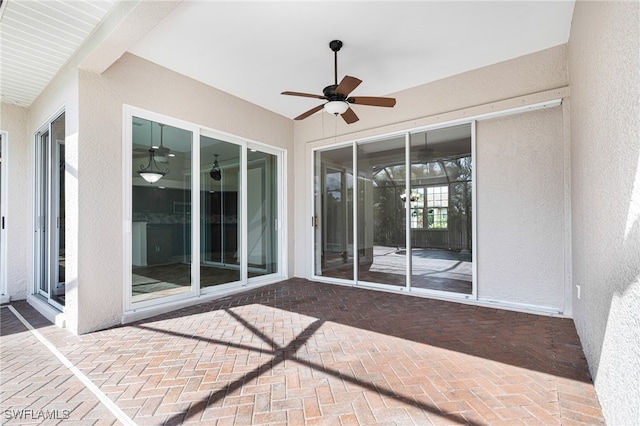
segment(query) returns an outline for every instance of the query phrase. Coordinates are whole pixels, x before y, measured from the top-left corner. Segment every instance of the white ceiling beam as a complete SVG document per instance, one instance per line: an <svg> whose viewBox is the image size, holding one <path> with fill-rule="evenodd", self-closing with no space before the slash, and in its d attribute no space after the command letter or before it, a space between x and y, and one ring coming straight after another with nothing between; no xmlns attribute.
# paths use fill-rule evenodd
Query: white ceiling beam
<svg viewBox="0 0 640 426"><path fill-rule="evenodd" d="M168 15L180 4L183 0L151 1L138 0L134 1L119 2L103 24L98 28L93 36L88 48L93 49L81 63L79 68L100 74L107 69L117 60L134 44L145 35Z"/></svg>

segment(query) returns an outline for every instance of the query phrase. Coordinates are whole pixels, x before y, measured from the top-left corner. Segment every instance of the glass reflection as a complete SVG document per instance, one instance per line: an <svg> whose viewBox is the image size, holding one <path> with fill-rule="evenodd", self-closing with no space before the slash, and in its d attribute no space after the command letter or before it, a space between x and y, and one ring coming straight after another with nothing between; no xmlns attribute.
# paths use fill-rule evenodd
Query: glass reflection
<svg viewBox="0 0 640 426"><path fill-rule="evenodd" d="M156 122L134 117L132 124L133 157L132 162L132 301L137 302L189 292L191 288L191 179L192 133L182 129ZM151 155L161 170L167 173L154 183L149 183L138 172L148 166Z"/></svg>
<svg viewBox="0 0 640 426"><path fill-rule="evenodd" d="M278 269L278 240L277 235L278 231L277 164L277 156L248 148L247 153L247 187L248 259L248 277L253 277L276 273Z"/></svg>
<svg viewBox="0 0 640 426"><path fill-rule="evenodd" d="M316 153L316 162L314 182L315 210L315 214L312 220L315 231L315 275L354 280L353 260L353 151L352 147L347 147Z"/></svg>
<svg viewBox="0 0 640 426"><path fill-rule="evenodd" d="M471 146L471 124L457 126L426 132L411 134L411 193L416 202L411 202L411 216L412 272L411 283L412 287L468 294L472 294L472 252L471 201L472 177Z"/></svg>
<svg viewBox="0 0 640 426"><path fill-rule="evenodd" d="M386 140L358 145L357 153L358 175L358 280L368 282L401 286L406 286L405 218L403 196L406 190L405 141L404 136Z"/></svg>
<svg viewBox="0 0 640 426"><path fill-rule="evenodd" d="M240 210L240 146L212 138L201 136L200 145L200 183L201 189L200 200L201 248L200 287L204 288L241 280L240 271Z"/></svg>

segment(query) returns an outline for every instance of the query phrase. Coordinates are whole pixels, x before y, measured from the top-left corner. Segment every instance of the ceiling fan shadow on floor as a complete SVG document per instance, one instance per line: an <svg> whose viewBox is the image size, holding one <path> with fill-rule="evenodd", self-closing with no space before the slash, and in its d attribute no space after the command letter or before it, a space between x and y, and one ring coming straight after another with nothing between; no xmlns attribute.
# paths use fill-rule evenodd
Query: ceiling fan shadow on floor
<svg viewBox="0 0 640 426"><path fill-rule="evenodd" d="M334 40L329 43L330 48L334 53L334 84L328 86L323 89L323 95L319 95L300 92L285 91L280 94L287 95L320 99L328 101L305 112L294 118L294 120L302 120L319 111L324 108L328 112L336 115L340 114L346 123L350 124L359 120L358 116L354 112L350 104L383 107L393 107L396 103L395 98L379 97L362 97L364 96L350 97L349 94L363 81L358 78L346 75L338 85L337 60L337 53L344 44L339 40Z"/></svg>

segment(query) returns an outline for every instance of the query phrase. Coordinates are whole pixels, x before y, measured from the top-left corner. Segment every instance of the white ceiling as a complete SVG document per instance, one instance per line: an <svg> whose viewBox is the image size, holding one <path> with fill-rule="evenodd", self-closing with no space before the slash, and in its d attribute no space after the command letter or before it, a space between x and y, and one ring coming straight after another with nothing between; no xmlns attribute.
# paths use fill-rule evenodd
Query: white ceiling
<svg viewBox="0 0 640 426"><path fill-rule="evenodd" d="M435 80L565 43L568 41L574 1L413 1L273 2L269 1L249 2L185 1L136 44L129 49L132 53L278 113L291 118L319 104L318 100L279 95L284 90L321 94L324 87L334 83L333 54L328 45L332 39L341 39L344 45L338 56L338 80L348 74L364 81L352 94L362 96L383 96Z"/></svg>
<svg viewBox="0 0 640 426"><path fill-rule="evenodd" d="M68 60L87 39L112 7L115 0L66 1L0 0L0 63L1 67L0 78L0 93L2 102L28 107Z"/></svg>
<svg viewBox="0 0 640 426"><path fill-rule="evenodd" d="M185 0L146 35L130 43L129 52L288 117L294 117L318 104L318 100L279 95L286 90L321 94L324 87L333 83L333 54L327 45L332 39L341 39L345 45L338 55L338 80L348 74L364 81L352 94L358 96L384 96L435 80L565 43L568 39L574 4L573 0L545 1L366 1L284 1L203 1ZM91 33L116 0L46 0L4 0L2 17L0 21L2 101L27 106L32 102L64 63Z"/></svg>

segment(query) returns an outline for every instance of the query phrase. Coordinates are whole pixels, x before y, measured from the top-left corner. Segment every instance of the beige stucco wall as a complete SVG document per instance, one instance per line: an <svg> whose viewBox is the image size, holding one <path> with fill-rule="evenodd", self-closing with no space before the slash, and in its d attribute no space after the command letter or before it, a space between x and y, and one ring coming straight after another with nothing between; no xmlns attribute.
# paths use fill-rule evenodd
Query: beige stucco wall
<svg viewBox="0 0 640 426"><path fill-rule="evenodd" d="M32 257L29 245L25 243L25 236L31 235L33 230L30 213L31 205L31 159L29 155L31 148L30 139L28 135L28 109L1 102L0 107L0 130L7 132L7 151L3 153L3 163L2 167L6 169L8 180L6 199L6 255L6 263L2 268L6 268L7 294L11 300L20 300L26 298L28 289L32 280L32 269L31 265Z"/></svg>
<svg viewBox="0 0 640 426"><path fill-rule="evenodd" d="M569 201L565 200L564 183L563 108L558 106L553 108L479 121L476 127L476 180L474 186L477 196L477 226L478 298L487 301L500 301L543 308L565 314L565 261L565 211Z"/></svg>
<svg viewBox="0 0 640 426"><path fill-rule="evenodd" d="M79 334L119 323L123 310L123 215L122 124L123 104L129 105L291 151L293 147L293 124L291 120L130 54L125 54L101 75L81 70L79 78L79 105L80 129L79 158L80 167L79 206L83 213L79 219L79 248L81 255L79 270L80 293ZM291 195L293 168L289 160L287 194ZM289 217L293 216L294 198L289 196ZM290 244L289 261L293 264L293 244ZM288 232L290 240L294 239L291 225Z"/></svg>
<svg viewBox="0 0 640 426"><path fill-rule="evenodd" d="M607 423L613 425L640 425L640 4L636 2L600 2L578 1L575 7L569 45L569 67L572 98L571 107L571 120L573 259L574 284L581 287L581 296L578 300L575 286L573 291L574 319Z"/></svg>
<svg viewBox="0 0 640 426"><path fill-rule="evenodd" d="M489 112L533 102L534 94L568 86L566 44L532 54L458 75L394 94L398 102L394 109L354 107L361 121L349 126L325 114L314 115L295 125L295 193L300 207L296 220L296 276L309 277L311 269L311 196L311 148L414 128L472 115L474 111ZM487 250L487 253L508 252L520 247L527 250L528 271L534 271L538 253L547 259L547 252L560 256L556 261L551 261L545 271L551 277L546 285L554 287L554 294L545 296L546 286L537 288L533 283L541 281L540 273L536 272L527 285L514 293L513 277L519 277L521 265L505 262L497 278L491 275L498 269L493 261L481 258L478 263L479 295L489 300L534 305L570 314L570 304L563 300L565 282L564 270L567 254L564 247L566 221L562 215L568 201L564 195L563 176L563 109L557 108L553 112L521 114L520 118L509 117L496 122L495 130L518 119L527 130L518 147L517 167L505 166L506 159L489 150L483 150L486 142L508 146L506 139L490 142L496 132L489 132L491 125L480 123L477 145L481 150L477 170L479 184L490 179L494 170L503 170L506 182L498 189L495 182L481 187L490 195L493 191L505 189L515 195L518 191L518 177L514 173L528 174L534 179L542 174L539 162L548 161L554 172L545 176L545 182L556 180L560 182L551 193L543 193L536 187L536 195L540 195L559 222L547 236L526 247L518 240L510 240L505 247L503 239L504 230L490 218L495 212L479 211L477 226L483 232L479 250ZM545 146L551 150L543 153L530 141L535 138L535 126L551 124ZM538 213L529 208L519 220L513 213L512 228L520 221L536 220ZM514 98L520 99L516 103L501 102ZM527 179L528 185L535 186L531 179ZM528 237L531 233L517 234Z"/></svg>

